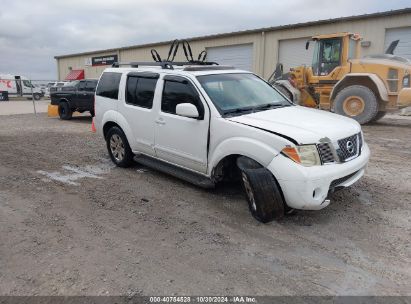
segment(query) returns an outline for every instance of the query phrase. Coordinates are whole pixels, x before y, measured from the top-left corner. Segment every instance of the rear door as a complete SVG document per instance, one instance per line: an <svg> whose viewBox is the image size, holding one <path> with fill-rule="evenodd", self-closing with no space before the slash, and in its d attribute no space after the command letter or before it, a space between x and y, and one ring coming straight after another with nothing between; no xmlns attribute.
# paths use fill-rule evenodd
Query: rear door
<svg viewBox="0 0 411 304"><path fill-rule="evenodd" d="M97 81L93 80L89 80L91 81L85 81L85 86L82 100L83 104L82 105L83 109L89 111L93 110L94 104L94 96L97 84Z"/></svg>
<svg viewBox="0 0 411 304"><path fill-rule="evenodd" d="M156 117L155 111L153 108L153 101L156 95L161 95L160 91L156 92L156 87L160 74L148 72L130 72L127 76L124 98L124 102L120 108L119 106L119 111L125 119L131 128L134 139L130 144L133 151L137 151L149 155L154 156L154 121Z"/></svg>
<svg viewBox="0 0 411 304"><path fill-rule="evenodd" d="M183 77L175 76L165 76L163 79L163 88L161 102L161 107L155 120L155 149L157 157L164 160L201 173L206 173L207 169L207 149L210 112L206 103L202 98L195 86L190 80ZM200 118L191 118L180 116L176 114L176 106L181 103L190 103L195 105L200 115Z"/></svg>
<svg viewBox="0 0 411 304"><path fill-rule="evenodd" d="M81 110L85 108L85 106L87 99L87 94L88 96L86 89L86 81L80 81L77 86L77 90L74 92L73 93L72 102L73 106L80 109Z"/></svg>

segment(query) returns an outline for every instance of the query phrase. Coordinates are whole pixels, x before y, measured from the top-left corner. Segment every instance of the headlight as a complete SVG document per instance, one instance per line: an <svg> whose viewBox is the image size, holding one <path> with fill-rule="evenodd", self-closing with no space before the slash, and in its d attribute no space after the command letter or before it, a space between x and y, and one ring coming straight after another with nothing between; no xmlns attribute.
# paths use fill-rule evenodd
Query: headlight
<svg viewBox="0 0 411 304"><path fill-rule="evenodd" d="M402 86L404 88L410 87L410 74L407 75L403 77Z"/></svg>
<svg viewBox="0 0 411 304"><path fill-rule="evenodd" d="M290 147L285 147L281 152L295 162L304 166L310 167L311 166L321 165L321 163L320 159L316 145L300 145L302 146Z"/></svg>

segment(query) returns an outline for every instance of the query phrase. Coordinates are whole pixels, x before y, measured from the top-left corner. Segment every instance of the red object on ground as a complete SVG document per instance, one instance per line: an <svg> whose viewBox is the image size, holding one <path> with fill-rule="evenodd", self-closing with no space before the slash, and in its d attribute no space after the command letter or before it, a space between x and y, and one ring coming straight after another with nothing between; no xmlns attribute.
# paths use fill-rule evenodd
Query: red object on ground
<svg viewBox="0 0 411 304"><path fill-rule="evenodd" d="M94 116L92 119L91 131L94 133L96 132L95 124L94 123Z"/></svg>
<svg viewBox="0 0 411 304"><path fill-rule="evenodd" d="M84 70L73 70L66 76L65 80L79 80L84 79L85 73L84 75Z"/></svg>

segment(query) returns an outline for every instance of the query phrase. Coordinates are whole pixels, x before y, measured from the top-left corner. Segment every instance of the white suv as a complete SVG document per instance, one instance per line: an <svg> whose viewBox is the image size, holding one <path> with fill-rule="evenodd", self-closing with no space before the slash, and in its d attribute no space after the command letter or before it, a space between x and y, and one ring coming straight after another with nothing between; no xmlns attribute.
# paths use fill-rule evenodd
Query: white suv
<svg viewBox="0 0 411 304"><path fill-rule="evenodd" d="M136 63L130 67L115 67L106 69L99 80L95 100L95 126L107 142L108 153L116 166L125 167L135 161L176 176L203 187L212 187L218 182L229 179L239 179L243 184L252 215L261 222L268 222L294 209L317 210L324 208L330 203L327 195L335 190L349 186L361 178L371 154L364 140L360 126L355 120L319 110L296 106L270 85L252 73L222 66L206 65L175 66L168 64L155 64L144 66Z"/></svg>

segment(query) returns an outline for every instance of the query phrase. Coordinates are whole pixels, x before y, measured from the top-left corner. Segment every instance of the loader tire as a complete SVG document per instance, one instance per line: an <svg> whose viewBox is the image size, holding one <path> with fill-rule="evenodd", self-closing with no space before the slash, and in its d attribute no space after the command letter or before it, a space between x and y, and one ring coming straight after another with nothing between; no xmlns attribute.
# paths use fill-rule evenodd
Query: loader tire
<svg viewBox="0 0 411 304"><path fill-rule="evenodd" d="M376 116L372 121L372 122L376 122L381 119L386 115L386 112L384 111L379 111Z"/></svg>
<svg viewBox="0 0 411 304"><path fill-rule="evenodd" d="M378 114L379 106L378 101L374 93L367 87L360 85L355 85L344 88L337 95L334 101L334 107L335 113L349 117L354 119L361 124L365 124L370 122L374 120Z"/></svg>

